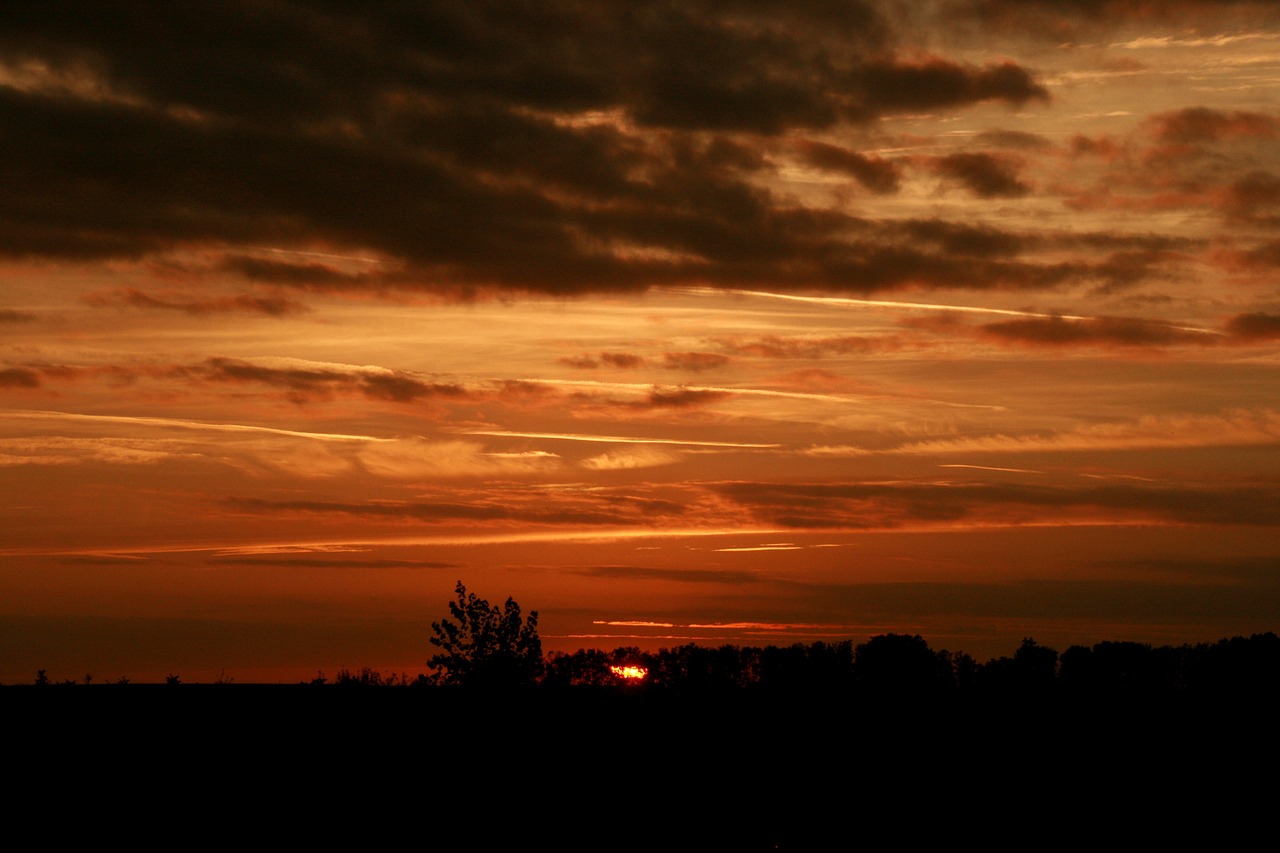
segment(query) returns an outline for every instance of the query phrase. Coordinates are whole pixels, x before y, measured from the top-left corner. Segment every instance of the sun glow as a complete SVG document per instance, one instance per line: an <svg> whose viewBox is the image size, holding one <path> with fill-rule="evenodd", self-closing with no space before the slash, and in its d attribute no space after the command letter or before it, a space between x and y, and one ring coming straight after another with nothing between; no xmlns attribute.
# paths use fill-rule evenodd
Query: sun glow
<svg viewBox="0 0 1280 853"><path fill-rule="evenodd" d="M629 683L637 683L647 678L648 674L647 668L631 665L627 665L621 666L615 665L610 667L610 672L615 676Z"/></svg>

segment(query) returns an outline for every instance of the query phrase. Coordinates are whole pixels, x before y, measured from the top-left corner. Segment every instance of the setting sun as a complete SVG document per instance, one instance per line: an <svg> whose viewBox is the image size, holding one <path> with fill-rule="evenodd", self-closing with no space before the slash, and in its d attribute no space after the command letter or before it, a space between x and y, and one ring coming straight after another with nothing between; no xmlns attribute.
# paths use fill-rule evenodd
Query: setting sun
<svg viewBox="0 0 1280 853"><path fill-rule="evenodd" d="M617 666L618 665L610 666L610 672L617 677L626 681L637 681L644 680L648 675L648 671L646 668L633 665Z"/></svg>

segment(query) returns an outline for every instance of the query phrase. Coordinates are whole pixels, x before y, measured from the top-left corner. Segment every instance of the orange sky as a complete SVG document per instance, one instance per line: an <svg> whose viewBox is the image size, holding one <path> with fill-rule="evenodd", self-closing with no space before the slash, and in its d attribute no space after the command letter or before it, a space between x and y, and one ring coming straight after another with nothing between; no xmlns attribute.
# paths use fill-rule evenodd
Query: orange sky
<svg viewBox="0 0 1280 853"><path fill-rule="evenodd" d="M1280 286L1280 16L1269 3L945 1L931 4L800 2L776 12L753 2L659 4L434 2L368 10L248 0L213 7L7 5L0 23L0 682L77 678L295 680L344 667L419 672L454 585L539 611L544 647L805 642L905 631L982 658L1012 652L1024 635L1057 648L1115 638L1174 644L1280 629Z"/></svg>

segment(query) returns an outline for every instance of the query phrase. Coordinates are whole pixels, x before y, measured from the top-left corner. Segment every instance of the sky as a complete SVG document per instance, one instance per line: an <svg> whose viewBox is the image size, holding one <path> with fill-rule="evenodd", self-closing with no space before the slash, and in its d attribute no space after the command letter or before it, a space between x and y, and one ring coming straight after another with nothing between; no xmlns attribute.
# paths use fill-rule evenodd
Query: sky
<svg viewBox="0 0 1280 853"><path fill-rule="evenodd" d="M455 586L537 612L544 649L832 642L897 631L983 659L1012 652L1025 636L1059 649L1113 639L1179 645L1280 628L1280 6L1255 2L751 0L328 3L237 0L212 4L7 2L0 25L0 682L80 679L293 681L344 668L420 673Z"/></svg>

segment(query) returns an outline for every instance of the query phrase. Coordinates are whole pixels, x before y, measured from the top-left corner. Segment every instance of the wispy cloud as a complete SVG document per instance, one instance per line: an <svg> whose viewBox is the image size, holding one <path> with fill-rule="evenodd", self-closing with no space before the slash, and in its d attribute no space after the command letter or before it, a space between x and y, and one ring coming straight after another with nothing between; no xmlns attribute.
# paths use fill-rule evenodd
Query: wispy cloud
<svg viewBox="0 0 1280 853"><path fill-rule="evenodd" d="M643 437L568 433L530 432L506 430L459 429L455 431L463 434L502 437L537 438L542 439L599 443L644 444L755 449L775 448L782 446L775 443L752 443L716 441L692 439L648 438Z"/></svg>
<svg viewBox="0 0 1280 853"><path fill-rule="evenodd" d="M391 442L397 439L364 435L310 432L243 424L223 423L145 416L101 415L52 411L28 410L0 411L0 419L30 420L73 421L79 422L222 432L259 433L325 441L348 442Z"/></svg>
<svg viewBox="0 0 1280 853"><path fill-rule="evenodd" d="M908 444L893 451L904 453L946 453L968 451L1013 452L1230 446L1264 445L1280 443L1280 413L1270 409L1231 411L1216 415L1147 415L1136 420L1084 426L1047 435L1030 435L1016 436L1000 435L938 439Z"/></svg>

